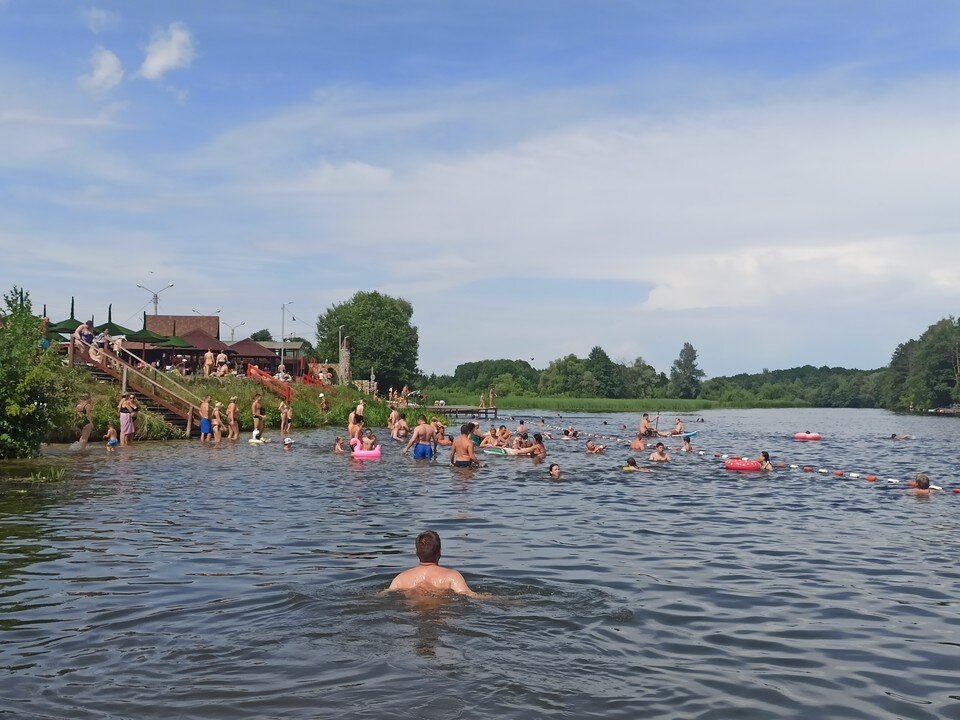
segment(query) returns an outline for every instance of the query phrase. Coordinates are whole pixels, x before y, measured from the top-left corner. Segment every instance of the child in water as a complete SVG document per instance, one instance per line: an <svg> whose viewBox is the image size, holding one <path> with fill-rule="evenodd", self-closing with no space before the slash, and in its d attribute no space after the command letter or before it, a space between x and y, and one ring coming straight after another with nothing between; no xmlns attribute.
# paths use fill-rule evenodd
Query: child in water
<svg viewBox="0 0 960 720"><path fill-rule="evenodd" d="M652 472L652 470L648 468L643 468L639 467L635 458L633 457L629 457L626 462L626 464L623 468L623 471L628 472Z"/></svg>
<svg viewBox="0 0 960 720"><path fill-rule="evenodd" d="M106 447L109 452L113 452L115 447L119 444L119 442L116 429L113 423L109 423L107 432L103 437L107 440Z"/></svg>
<svg viewBox="0 0 960 720"><path fill-rule="evenodd" d="M335 445L333 453L337 454L343 454L344 450L343 448L344 438L339 436L335 440Z"/></svg>

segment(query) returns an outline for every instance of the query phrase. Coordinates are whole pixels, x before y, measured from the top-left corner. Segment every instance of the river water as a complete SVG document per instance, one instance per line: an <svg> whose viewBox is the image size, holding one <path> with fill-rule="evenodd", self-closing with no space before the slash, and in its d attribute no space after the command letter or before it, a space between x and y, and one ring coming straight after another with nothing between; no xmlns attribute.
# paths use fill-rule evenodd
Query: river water
<svg viewBox="0 0 960 720"><path fill-rule="evenodd" d="M492 457L482 470L453 470L445 464L402 459L394 446L380 461L357 462L331 453L334 430L298 431L294 451L266 446L145 443L111 453L50 448L46 457L68 470L68 480L47 486L0 485L0 718L959 718L960 701L960 495L954 495L958 424L953 418L898 416L880 411L712 411L685 417L699 454L677 457L651 474L620 471L628 452L609 439L606 454L587 457L580 444L548 440L549 460L562 464L560 482L528 459ZM489 600L380 594L397 572L414 564L413 539L428 527L441 533L444 558ZM727 473L713 453L755 453L763 448L781 462L880 475L878 483L786 469L764 476ZM637 426L637 414L546 417L548 423L609 436ZM925 499L886 479L906 480L921 469L948 490ZM822 432L820 443L793 443L794 431ZM884 440L893 431L917 436L907 443Z"/></svg>

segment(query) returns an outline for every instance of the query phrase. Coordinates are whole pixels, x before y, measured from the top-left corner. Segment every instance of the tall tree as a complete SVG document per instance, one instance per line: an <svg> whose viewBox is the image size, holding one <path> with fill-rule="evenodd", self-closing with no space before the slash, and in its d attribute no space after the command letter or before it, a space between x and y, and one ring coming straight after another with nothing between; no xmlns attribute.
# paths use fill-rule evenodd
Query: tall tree
<svg viewBox="0 0 960 720"><path fill-rule="evenodd" d="M598 392L601 397L612 398L622 397L624 393L624 386L620 370L600 346L595 346L590 352L586 360L586 366L595 379L598 387Z"/></svg>
<svg viewBox="0 0 960 720"><path fill-rule="evenodd" d="M5 307L0 320L0 459L33 457L39 454L41 444L47 433L68 417L73 393L73 378L63 366L62 361L53 347L43 350L41 346L40 318L32 314L30 296L15 286L4 298Z"/></svg>
<svg viewBox="0 0 960 720"><path fill-rule="evenodd" d="M335 359L339 356L338 347L341 338L348 338L351 355L351 372L355 378L368 378L372 368L377 377L379 388L398 387L413 381L417 374L419 340L417 328L411 324L413 309L408 301L375 292L359 291L350 300L331 306L317 321L317 337L316 354L323 359Z"/></svg>
<svg viewBox="0 0 960 720"><path fill-rule="evenodd" d="M694 398L699 395L701 383L705 374L697 365L697 352L690 342L685 342L678 357L671 367L669 391L672 396L679 398Z"/></svg>
<svg viewBox="0 0 960 720"><path fill-rule="evenodd" d="M255 341L274 341L271 332L266 328L257 331L251 334L250 338Z"/></svg>
<svg viewBox="0 0 960 720"><path fill-rule="evenodd" d="M623 363L618 366L621 374L624 391L624 397L631 398L645 398L654 397L657 389L661 384L661 375L640 356L630 364Z"/></svg>

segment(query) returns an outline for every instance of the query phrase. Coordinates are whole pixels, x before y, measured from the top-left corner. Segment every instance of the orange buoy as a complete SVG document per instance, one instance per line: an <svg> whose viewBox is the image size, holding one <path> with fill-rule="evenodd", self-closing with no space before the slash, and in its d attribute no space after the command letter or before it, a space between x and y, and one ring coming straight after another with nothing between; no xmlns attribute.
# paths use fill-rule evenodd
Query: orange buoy
<svg viewBox="0 0 960 720"><path fill-rule="evenodd" d="M834 475L838 477L842 477L844 476L844 472L840 470L835 470L833 473Z"/></svg>
<svg viewBox="0 0 960 720"><path fill-rule="evenodd" d="M960 494L960 488L954 488L953 491L953 493L958 494Z"/></svg>
<svg viewBox="0 0 960 720"><path fill-rule="evenodd" d="M802 468L804 472L812 472L814 468L811 466L805 466Z"/></svg>
<svg viewBox="0 0 960 720"><path fill-rule="evenodd" d="M774 464L778 469L782 469L787 467L786 463L782 462L778 462Z"/></svg>
<svg viewBox="0 0 960 720"><path fill-rule="evenodd" d="M878 481L876 476L871 474L872 475L867 475L865 478L866 481L870 482L874 482Z"/></svg>

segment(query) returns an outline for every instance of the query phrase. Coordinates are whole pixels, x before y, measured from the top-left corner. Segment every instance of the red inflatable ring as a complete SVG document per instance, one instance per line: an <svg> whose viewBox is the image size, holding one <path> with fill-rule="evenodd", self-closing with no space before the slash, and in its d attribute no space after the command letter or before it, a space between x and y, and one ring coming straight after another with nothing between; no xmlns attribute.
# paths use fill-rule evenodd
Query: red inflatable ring
<svg viewBox="0 0 960 720"><path fill-rule="evenodd" d="M760 471L761 467L760 461L744 459L730 459L726 461L724 466L726 470L742 472L751 472Z"/></svg>
<svg viewBox="0 0 960 720"><path fill-rule="evenodd" d="M799 432L794 435L794 439L797 441L817 441L823 439L819 433Z"/></svg>

